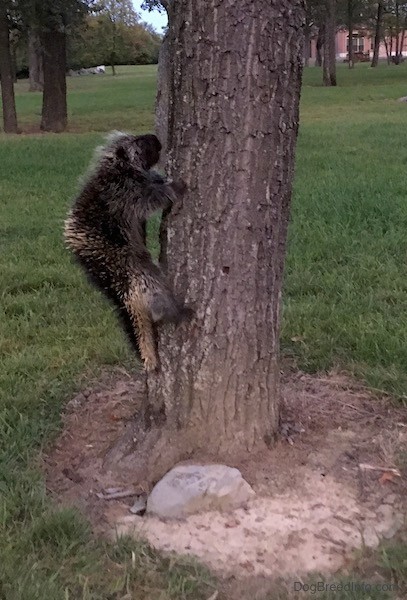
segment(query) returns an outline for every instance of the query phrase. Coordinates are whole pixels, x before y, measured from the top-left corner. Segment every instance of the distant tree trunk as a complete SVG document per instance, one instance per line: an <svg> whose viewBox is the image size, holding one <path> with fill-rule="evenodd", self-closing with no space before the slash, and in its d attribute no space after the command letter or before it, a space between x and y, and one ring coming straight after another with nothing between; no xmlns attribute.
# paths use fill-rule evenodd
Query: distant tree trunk
<svg viewBox="0 0 407 600"><path fill-rule="evenodd" d="M316 55L315 66L321 67L322 66L323 58L323 49L325 41L325 25L321 25L318 30L318 35L316 43Z"/></svg>
<svg viewBox="0 0 407 600"><path fill-rule="evenodd" d="M11 57L12 67L13 83L17 83L17 56L16 43L12 41L11 46Z"/></svg>
<svg viewBox="0 0 407 600"><path fill-rule="evenodd" d="M371 67L377 67L379 58L380 43L382 35L381 33L382 29L383 13L383 1L379 1L378 3L376 19L375 32L374 45L374 49Z"/></svg>
<svg viewBox="0 0 407 600"><path fill-rule="evenodd" d="M107 464L117 465L119 454L134 474L140 464L147 464L148 478L153 480L180 459L196 454L224 459L231 455L234 460L250 451L263 449L275 439L279 418L279 339L281 290L293 175L303 54L303 0L242 0L238 2L216 2L216 10L208 10L207 0L177 0L169 35L171 66L168 135L169 173L174 177L180 176L187 182L188 190L185 200L166 217L161 234L166 238L161 257L164 264L169 263L169 278L176 290L195 310L195 318L177 328L162 325L158 332L158 348L161 365L159 372L147 375L148 392L144 412L145 436L133 430L118 452L111 454Z"/></svg>
<svg viewBox="0 0 407 600"><path fill-rule="evenodd" d="M116 29L116 25L114 21L112 23L112 49L110 55L110 63L112 70L112 75L115 76L116 74L115 66L116 62L116 46L117 42L116 38L117 34Z"/></svg>
<svg viewBox="0 0 407 600"><path fill-rule="evenodd" d="M389 48L388 42L386 37L384 37L384 43L386 51L387 63L389 66L391 62L391 54Z"/></svg>
<svg viewBox="0 0 407 600"><path fill-rule="evenodd" d="M65 32L54 30L52 31L44 31L41 36L41 40L44 54L44 85L41 128L43 131L61 132L65 130L67 125L67 108L66 85L66 37Z"/></svg>
<svg viewBox="0 0 407 600"><path fill-rule="evenodd" d="M310 55L311 33L311 29L308 23L306 23L304 30L304 66L307 67L309 66Z"/></svg>
<svg viewBox="0 0 407 600"><path fill-rule="evenodd" d="M400 43L400 62L402 62L403 58L403 50L405 37L406 29L402 29Z"/></svg>
<svg viewBox="0 0 407 600"><path fill-rule="evenodd" d="M29 91L43 91L44 82L43 59L43 52L39 35L34 30L30 30L28 38L28 51L29 73Z"/></svg>
<svg viewBox="0 0 407 600"><path fill-rule="evenodd" d="M14 77L12 61L10 50L9 27L8 17L5 3L0 1L0 76L2 100L3 112L3 127L5 133L18 133L17 117L16 112L14 89Z"/></svg>
<svg viewBox="0 0 407 600"><path fill-rule="evenodd" d="M353 0L348 0L347 5L348 27L348 36L349 40L348 47L348 67L353 69L354 65L354 60L353 37L353 13L354 9L353 4Z"/></svg>
<svg viewBox="0 0 407 600"><path fill-rule="evenodd" d="M336 0L327 0L325 30L325 36L323 54L323 84L326 86L337 86L336 73Z"/></svg>
<svg viewBox="0 0 407 600"><path fill-rule="evenodd" d="M399 3L400 2L396 1L395 6L395 12L396 16L395 25L395 58L394 62L397 66L400 62L400 22Z"/></svg>

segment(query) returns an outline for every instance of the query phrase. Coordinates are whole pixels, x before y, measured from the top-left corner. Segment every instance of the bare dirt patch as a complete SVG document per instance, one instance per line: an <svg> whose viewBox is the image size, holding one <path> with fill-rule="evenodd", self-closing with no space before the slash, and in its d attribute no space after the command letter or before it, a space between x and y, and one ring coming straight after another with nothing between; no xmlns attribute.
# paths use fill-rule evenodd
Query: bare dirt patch
<svg viewBox="0 0 407 600"><path fill-rule="evenodd" d="M406 471L404 467L407 445L407 410L396 406L387 399L374 397L362 386L339 374L320 377L297 373L283 377L283 406L280 438L275 447L260 455L252 456L242 463L229 465L238 467L258 494L246 507L228 514L208 513L194 516L183 522L165 522L153 517L132 515L129 510L137 494L147 491L141 481L132 481L128 471L107 471L103 465L105 456L137 412L144 393L143 379L136 380L125 371L106 376L97 386L85 390L68 403L62 433L46 458L48 486L58 502L78 506L92 521L96 530L108 535L129 534L147 538L155 548L196 556L215 571L239 577L303 574L313 571L332 573L345 564L354 549L365 546L374 547L384 538L390 538L405 525ZM115 500L102 499L96 495L113 486L130 493L128 497Z"/></svg>

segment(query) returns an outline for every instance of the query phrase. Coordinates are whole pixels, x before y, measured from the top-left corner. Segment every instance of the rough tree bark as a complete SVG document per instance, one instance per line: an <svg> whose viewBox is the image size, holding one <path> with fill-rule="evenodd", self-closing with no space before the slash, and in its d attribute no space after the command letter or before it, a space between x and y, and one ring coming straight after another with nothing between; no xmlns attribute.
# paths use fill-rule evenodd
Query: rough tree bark
<svg viewBox="0 0 407 600"><path fill-rule="evenodd" d="M44 82L43 61L43 51L39 35L34 31L30 29L28 37L28 51L29 73L29 91L43 91Z"/></svg>
<svg viewBox="0 0 407 600"><path fill-rule="evenodd" d="M0 76L3 112L3 128L5 133L18 133L17 117L16 112L14 89L14 76L13 67L10 49L9 26L6 6L5 2L0 2Z"/></svg>
<svg viewBox="0 0 407 600"><path fill-rule="evenodd" d="M41 36L41 40L44 56L44 86L42 112L41 129L45 131L60 132L65 131L67 124L67 108L66 85L66 36L63 31L55 30L50 31L44 31Z"/></svg>
<svg viewBox="0 0 407 600"><path fill-rule="evenodd" d="M169 41L167 32L164 37L160 50L157 77L157 91L155 109L155 131L162 144L161 161L164 164L166 160L166 153L168 133L168 116L169 94L169 83L168 76L170 69Z"/></svg>
<svg viewBox="0 0 407 600"><path fill-rule="evenodd" d="M384 10L383 2L379 1L378 3L375 29L374 48L373 56L372 60L371 67L377 67L379 58L380 43L382 35L382 26Z"/></svg>
<svg viewBox="0 0 407 600"><path fill-rule="evenodd" d="M162 258L175 289L195 310L195 318L177 328L168 325L159 329L158 348L161 364L159 372L148 376L144 423L147 434L133 429L107 459L116 469L119 456L134 470L141 460L152 481L179 460L197 453L223 459L232 454L234 459L252 450L264 448L273 441L278 426L279 412L279 336L281 291L294 164L303 53L303 25L304 9L302 0L242 0L238 3L215 0L177 0L176 11L172 16L169 37L171 60L168 150L170 176L180 176L187 182L188 192L181 206L175 207L165 219L162 228Z"/></svg>
<svg viewBox="0 0 407 600"><path fill-rule="evenodd" d="M326 10L325 31L323 53L323 84L326 86L337 86L336 73L336 0L327 0L326 5Z"/></svg>

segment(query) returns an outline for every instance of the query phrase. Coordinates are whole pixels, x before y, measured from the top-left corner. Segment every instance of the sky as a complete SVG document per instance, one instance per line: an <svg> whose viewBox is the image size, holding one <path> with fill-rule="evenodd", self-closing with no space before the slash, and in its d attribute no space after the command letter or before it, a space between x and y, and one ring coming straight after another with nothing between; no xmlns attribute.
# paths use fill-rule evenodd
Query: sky
<svg viewBox="0 0 407 600"><path fill-rule="evenodd" d="M158 33L162 33L162 28L167 25L167 16L165 12L160 13L157 11L148 12L150 11L142 11L141 8L142 0L133 0L133 2L136 12L140 14L142 20L150 24L155 28Z"/></svg>

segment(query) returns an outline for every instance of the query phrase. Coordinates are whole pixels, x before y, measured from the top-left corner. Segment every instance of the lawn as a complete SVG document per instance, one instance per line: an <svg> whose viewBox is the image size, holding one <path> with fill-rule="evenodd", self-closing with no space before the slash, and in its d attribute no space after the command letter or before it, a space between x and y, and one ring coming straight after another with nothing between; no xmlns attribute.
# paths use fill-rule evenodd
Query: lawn
<svg viewBox="0 0 407 600"><path fill-rule="evenodd" d="M63 135L0 136L0 270L2 299L0 315L0 600L117 599L127 597L143 600L208 598L212 593L206 572L187 564L174 564L162 560L144 546L124 539L115 544L95 542L81 517L71 510L53 512L39 471L40 450L59 428L61 406L81 381L96 377L103 367L124 363L133 368L128 351L108 306L89 288L71 262L62 244L62 223L79 178L103 132L114 128L143 132L152 128L156 68L152 67L122 67L117 78L108 75L68 79L70 131ZM406 144L407 104L397 103L396 98L407 95L407 66L370 68L361 64L353 71L340 67L338 89L320 87L321 72L313 67L305 71L293 208L285 282L282 349L301 368L314 371L336 367L347 370L367 382L369 386L389 392L401 401L407 397L407 260ZM17 101L21 126L32 132L39 126L41 95L28 93L26 81L17 83Z"/></svg>

